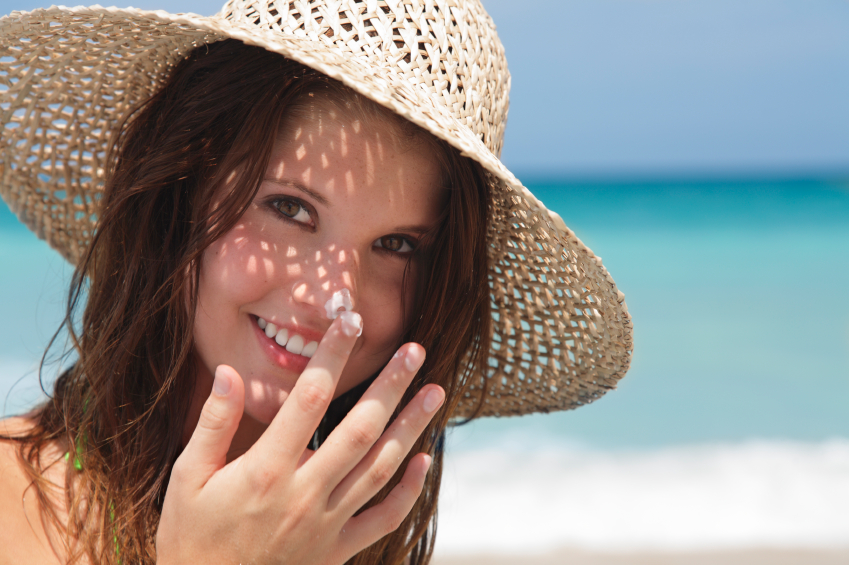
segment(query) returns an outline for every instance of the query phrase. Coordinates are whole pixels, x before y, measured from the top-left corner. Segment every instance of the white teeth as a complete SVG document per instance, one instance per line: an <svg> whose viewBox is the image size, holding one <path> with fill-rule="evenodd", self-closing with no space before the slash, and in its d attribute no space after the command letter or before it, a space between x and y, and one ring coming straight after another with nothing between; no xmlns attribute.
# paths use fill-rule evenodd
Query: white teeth
<svg viewBox="0 0 849 565"><path fill-rule="evenodd" d="M275 340L279 345L284 346L286 345L289 339L288 332L287 328L283 328L278 331L276 335Z"/></svg>
<svg viewBox="0 0 849 565"><path fill-rule="evenodd" d="M297 354L301 354L304 347L304 340L301 336L297 335L292 335L288 342L286 346L286 350L292 353Z"/></svg>
<svg viewBox="0 0 849 565"><path fill-rule="evenodd" d="M265 334L270 338L274 338L278 330L277 326L274 323L268 322L265 328Z"/></svg>
<svg viewBox="0 0 849 565"><path fill-rule="evenodd" d="M318 345L318 341L312 341L306 344L300 354L308 358L312 358L317 349Z"/></svg>
<svg viewBox="0 0 849 565"><path fill-rule="evenodd" d="M287 328L278 328L275 324L258 317L257 322L258 326L263 329L267 337L274 339L278 345L285 348L289 352L311 358L317 350L318 345L318 341L311 341L305 345L305 341L302 336L295 334L289 335Z"/></svg>

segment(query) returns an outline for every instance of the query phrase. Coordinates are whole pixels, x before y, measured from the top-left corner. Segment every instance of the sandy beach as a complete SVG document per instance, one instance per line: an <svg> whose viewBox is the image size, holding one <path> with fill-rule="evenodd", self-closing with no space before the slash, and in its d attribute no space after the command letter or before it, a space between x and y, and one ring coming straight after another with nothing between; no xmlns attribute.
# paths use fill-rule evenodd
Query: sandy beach
<svg viewBox="0 0 849 565"><path fill-rule="evenodd" d="M679 553L672 552L654 553L646 552L605 554L566 549L544 555L516 555L504 556L483 554L466 556L437 556L433 561L434 565L845 565L849 564L849 548L841 550L791 550L759 549L732 551L683 552Z"/></svg>

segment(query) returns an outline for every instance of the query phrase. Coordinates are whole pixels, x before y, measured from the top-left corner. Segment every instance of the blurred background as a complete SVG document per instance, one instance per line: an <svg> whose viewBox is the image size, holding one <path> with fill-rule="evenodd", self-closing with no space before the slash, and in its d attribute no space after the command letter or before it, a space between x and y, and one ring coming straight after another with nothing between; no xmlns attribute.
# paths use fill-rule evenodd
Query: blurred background
<svg viewBox="0 0 849 565"><path fill-rule="evenodd" d="M849 198L849 1L837 0L484 0L505 46L513 82L503 161L600 256L625 296L636 327L632 368L618 389L592 405L568 413L475 422L450 432L437 549L443 561L487 553L517 556L571 550L625 554L636 552L762 551L746 562L799 550L820 551L821 561L849 548ZM60 317L70 268L3 208L0 212L0 280L0 395L4 414L18 413L40 396L35 366ZM134 7L211 15L221 6L201 0L139 1ZM47 5L33 0L1 1L2 14Z"/></svg>

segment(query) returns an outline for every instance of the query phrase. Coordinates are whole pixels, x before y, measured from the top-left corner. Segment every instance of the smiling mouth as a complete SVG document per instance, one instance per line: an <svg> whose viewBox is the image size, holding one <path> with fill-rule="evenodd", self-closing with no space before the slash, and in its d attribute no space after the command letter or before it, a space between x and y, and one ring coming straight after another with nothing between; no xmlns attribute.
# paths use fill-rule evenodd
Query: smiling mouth
<svg viewBox="0 0 849 565"><path fill-rule="evenodd" d="M309 358L313 356L318 346L318 341L311 341L307 342L302 336L290 331L286 328L278 328L274 323L266 321L265 319L258 317L256 322L260 329L262 329L267 337L274 340L278 345L284 348L291 353Z"/></svg>

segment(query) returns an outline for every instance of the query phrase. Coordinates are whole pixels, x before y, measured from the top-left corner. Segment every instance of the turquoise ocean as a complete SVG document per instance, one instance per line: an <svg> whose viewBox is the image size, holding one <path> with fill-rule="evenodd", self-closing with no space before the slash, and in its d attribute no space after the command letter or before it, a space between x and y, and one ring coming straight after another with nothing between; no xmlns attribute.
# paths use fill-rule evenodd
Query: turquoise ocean
<svg viewBox="0 0 849 565"><path fill-rule="evenodd" d="M589 182L559 181L526 183L603 261L626 297L635 327L633 367L617 389L593 404L573 412L475 422L450 431L437 550L446 554L480 551L539 551L566 546L608 550L749 547L849 547L849 270L849 181L748 179ZM21 412L40 397L36 366L44 346L61 319L70 267L1 207L0 222L0 398L3 415Z"/></svg>

